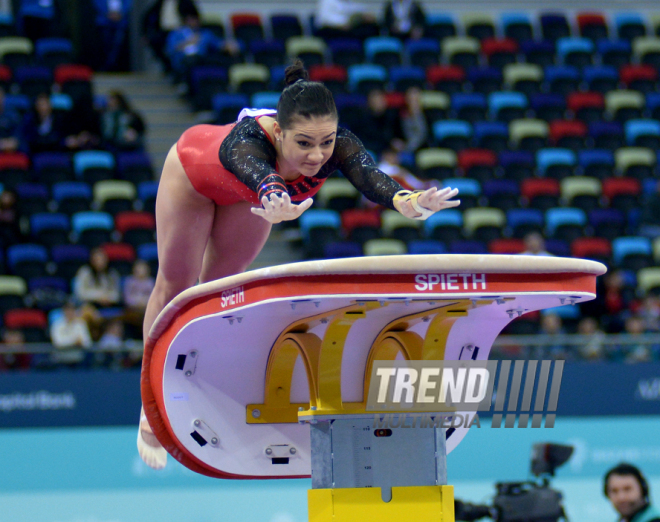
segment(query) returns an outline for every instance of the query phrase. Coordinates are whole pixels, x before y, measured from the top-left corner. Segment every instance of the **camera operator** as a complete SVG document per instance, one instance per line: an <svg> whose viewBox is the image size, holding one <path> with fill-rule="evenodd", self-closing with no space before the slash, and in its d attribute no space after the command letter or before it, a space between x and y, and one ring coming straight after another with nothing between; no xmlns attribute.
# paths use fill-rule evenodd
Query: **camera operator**
<svg viewBox="0 0 660 522"><path fill-rule="evenodd" d="M621 463L607 472L604 479L604 493L620 516L620 522L660 522L660 511L650 505L649 488L647 481L638 468L630 464Z"/></svg>

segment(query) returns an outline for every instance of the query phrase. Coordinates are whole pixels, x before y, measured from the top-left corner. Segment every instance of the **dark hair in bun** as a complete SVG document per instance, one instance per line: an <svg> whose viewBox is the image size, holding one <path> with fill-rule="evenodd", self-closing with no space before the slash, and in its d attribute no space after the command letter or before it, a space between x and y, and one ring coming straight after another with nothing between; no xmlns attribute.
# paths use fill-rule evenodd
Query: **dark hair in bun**
<svg viewBox="0 0 660 522"><path fill-rule="evenodd" d="M302 117L308 119L314 116L330 116L337 118L337 111L332 94L322 83L309 81L309 74L301 60L297 59L293 64L285 69L285 82L286 86L281 95L277 108L277 121L283 130L290 128L293 120L297 117Z"/></svg>

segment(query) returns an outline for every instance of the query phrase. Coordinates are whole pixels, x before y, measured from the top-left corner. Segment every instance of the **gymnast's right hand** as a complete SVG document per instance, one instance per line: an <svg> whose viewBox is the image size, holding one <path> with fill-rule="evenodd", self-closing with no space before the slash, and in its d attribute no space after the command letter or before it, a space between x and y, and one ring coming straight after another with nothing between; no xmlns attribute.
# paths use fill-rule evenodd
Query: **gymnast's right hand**
<svg viewBox="0 0 660 522"><path fill-rule="evenodd" d="M281 197L274 193L269 200L265 195L261 200L263 208L251 208L252 213L262 217L271 223L275 224L283 221L287 221L297 219L303 212L311 207L313 201L310 197L297 205L293 204L288 194L284 193Z"/></svg>

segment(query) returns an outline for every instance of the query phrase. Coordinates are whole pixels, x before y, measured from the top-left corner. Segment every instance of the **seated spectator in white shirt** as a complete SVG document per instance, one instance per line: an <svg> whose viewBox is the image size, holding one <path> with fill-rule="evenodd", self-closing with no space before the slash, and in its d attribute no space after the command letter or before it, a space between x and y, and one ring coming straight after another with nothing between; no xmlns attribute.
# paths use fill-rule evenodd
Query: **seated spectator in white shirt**
<svg viewBox="0 0 660 522"><path fill-rule="evenodd" d="M92 346L92 341L88 327L86 322L77 315L77 311L75 305L71 302L67 302L63 308L63 315L53 322L50 330L51 340L53 344L56 348L88 348Z"/></svg>

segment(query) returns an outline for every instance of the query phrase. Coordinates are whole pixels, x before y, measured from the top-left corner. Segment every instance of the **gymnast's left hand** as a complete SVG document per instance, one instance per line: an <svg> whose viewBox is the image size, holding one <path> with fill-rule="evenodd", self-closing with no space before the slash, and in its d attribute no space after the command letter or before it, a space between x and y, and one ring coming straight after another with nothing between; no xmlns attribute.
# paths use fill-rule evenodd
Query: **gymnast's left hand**
<svg viewBox="0 0 660 522"><path fill-rule="evenodd" d="M452 200L458 193L458 189L445 188L440 190L434 187L424 191L417 191L407 194L403 194L401 190L394 198L394 206L400 213L409 218L421 220L424 220L434 213L444 209L453 208L460 205L460 200Z"/></svg>
<svg viewBox="0 0 660 522"><path fill-rule="evenodd" d="M285 192L281 197L277 194L273 194L270 199L265 195L261 200L263 208L251 207L251 212L256 215L260 216L273 224L296 219L306 210L310 208L314 201L310 197L297 205L292 203L289 195Z"/></svg>

